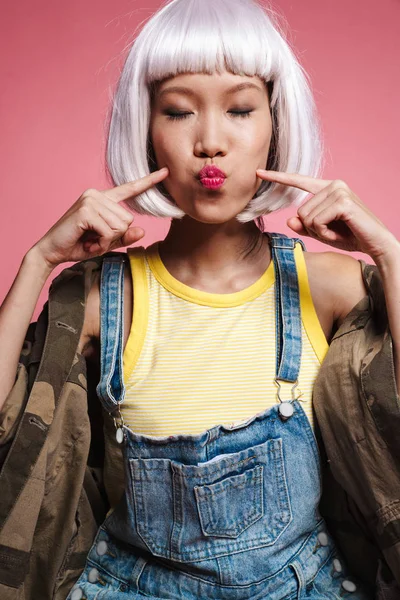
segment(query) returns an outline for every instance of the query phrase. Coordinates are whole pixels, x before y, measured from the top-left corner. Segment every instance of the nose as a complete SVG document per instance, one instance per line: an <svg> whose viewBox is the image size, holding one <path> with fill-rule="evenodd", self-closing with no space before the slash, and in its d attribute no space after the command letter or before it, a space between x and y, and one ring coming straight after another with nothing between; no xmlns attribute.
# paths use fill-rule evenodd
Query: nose
<svg viewBox="0 0 400 600"><path fill-rule="evenodd" d="M220 115L212 114L208 114L199 120L198 127L197 137L194 148L194 154L199 158L222 156L226 155L228 148L228 143L226 134L223 129Z"/></svg>

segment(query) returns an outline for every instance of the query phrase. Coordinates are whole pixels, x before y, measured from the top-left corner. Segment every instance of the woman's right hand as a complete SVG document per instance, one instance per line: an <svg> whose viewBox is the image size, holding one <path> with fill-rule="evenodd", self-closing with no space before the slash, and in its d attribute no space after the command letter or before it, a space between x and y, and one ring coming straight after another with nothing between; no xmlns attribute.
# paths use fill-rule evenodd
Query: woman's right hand
<svg viewBox="0 0 400 600"><path fill-rule="evenodd" d="M101 255L117 248L131 245L143 237L145 233L141 227L129 227L134 219L133 215L119 203L130 199L142 193L167 177L169 173L168 168L163 168L135 181L129 182L104 191L99 191L95 189L87 189L69 209L31 249L40 255L51 269L64 262L79 261Z"/></svg>

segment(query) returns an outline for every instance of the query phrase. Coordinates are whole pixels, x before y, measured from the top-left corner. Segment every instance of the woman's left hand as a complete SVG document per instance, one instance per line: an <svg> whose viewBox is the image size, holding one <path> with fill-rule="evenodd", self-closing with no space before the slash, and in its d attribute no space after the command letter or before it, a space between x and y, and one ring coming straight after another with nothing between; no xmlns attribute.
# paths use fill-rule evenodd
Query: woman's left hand
<svg viewBox="0 0 400 600"><path fill-rule="evenodd" d="M396 238L387 228L366 206L343 180L325 180L299 174L258 169L256 173L261 179L299 188L314 195L299 207L297 215L288 219L287 225L298 234L312 237L334 247L349 251L359 251L367 254L376 261L389 254L394 245L398 245Z"/></svg>

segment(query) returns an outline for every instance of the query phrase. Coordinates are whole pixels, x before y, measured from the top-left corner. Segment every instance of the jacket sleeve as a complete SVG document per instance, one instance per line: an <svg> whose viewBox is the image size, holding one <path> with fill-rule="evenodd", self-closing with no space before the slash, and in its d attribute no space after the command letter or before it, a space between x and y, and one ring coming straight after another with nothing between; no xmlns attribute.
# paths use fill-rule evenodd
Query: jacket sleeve
<svg viewBox="0 0 400 600"><path fill-rule="evenodd" d="M13 441L38 372L45 344L49 320L49 305L52 301L63 302L66 294L74 294L74 287L71 291L71 281L82 277L85 294L85 298L91 286L95 272L100 270L104 256L115 254L110 252L104 255L85 260L66 267L53 279L49 292L49 298L45 303L37 321L31 323L27 330L20 355L14 384L7 397L3 406L0 411L0 470L1 470Z"/></svg>
<svg viewBox="0 0 400 600"><path fill-rule="evenodd" d="M44 344L47 327L48 317L48 302L46 302L39 316L38 320L31 323L27 330L21 351L14 383L0 411L0 469L2 468L9 450L11 446L31 390L36 377Z"/></svg>
<svg viewBox="0 0 400 600"><path fill-rule="evenodd" d="M387 314L383 287L377 267L360 261L364 280L368 294L352 310L331 340L330 347L314 385L313 402L327 458L322 461L324 476L321 510L353 573L366 581L376 580L376 586L400 586L400 503L399 499L400 479L400 404L395 377L393 346ZM387 575L379 582L386 568Z"/></svg>

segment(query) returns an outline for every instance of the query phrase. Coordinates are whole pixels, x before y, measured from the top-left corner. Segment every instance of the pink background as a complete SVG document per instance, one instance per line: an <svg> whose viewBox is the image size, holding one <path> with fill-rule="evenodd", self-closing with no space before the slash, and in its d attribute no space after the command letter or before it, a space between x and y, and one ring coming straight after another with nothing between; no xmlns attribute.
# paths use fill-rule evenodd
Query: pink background
<svg viewBox="0 0 400 600"><path fill-rule="evenodd" d="M105 189L104 161L105 133L104 124L110 91L116 82L126 48L137 25L161 4L159 0L91 0L56 3L50 0L21 0L15 3L8 2L3 6L0 30L1 84L0 105L1 213L0 250L2 258L0 298L4 298L14 279L24 254L56 222L87 188ZM273 6L284 18L290 31L290 40L311 79L322 124L327 153L324 179L343 179L396 236L400 238L400 225L398 217L398 141L400 137L399 100L400 0L334 0L275 0ZM146 236L138 243L145 246L165 236L170 221L137 216L135 221L146 229ZM295 212L291 208L266 218L266 229L296 235L286 225L286 219ZM64 263L54 271L44 288L33 316L36 319L46 299L51 281L68 263ZM331 250L326 246L306 237L307 249L318 251Z"/></svg>

